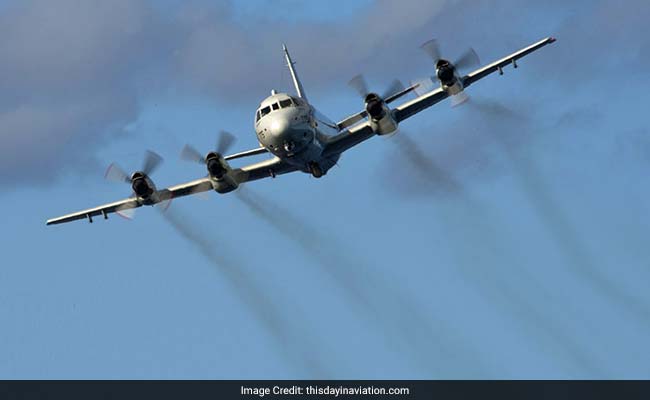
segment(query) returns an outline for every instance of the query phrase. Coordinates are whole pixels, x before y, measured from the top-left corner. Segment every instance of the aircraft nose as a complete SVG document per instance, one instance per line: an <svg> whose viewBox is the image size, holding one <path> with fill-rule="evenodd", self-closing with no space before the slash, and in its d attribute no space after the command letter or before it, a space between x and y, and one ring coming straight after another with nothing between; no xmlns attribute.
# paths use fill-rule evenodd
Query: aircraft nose
<svg viewBox="0 0 650 400"><path fill-rule="evenodd" d="M284 134L289 128L289 123L287 120L283 119L276 119L271 123L270 128L271 134L275 136L280 136Z"/></svg>

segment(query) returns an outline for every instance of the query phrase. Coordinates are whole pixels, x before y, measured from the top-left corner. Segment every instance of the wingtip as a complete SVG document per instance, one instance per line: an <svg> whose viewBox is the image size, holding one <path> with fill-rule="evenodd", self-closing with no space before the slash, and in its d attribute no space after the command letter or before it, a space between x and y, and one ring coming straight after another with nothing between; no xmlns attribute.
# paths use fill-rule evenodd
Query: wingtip
<svg viewBox="0 0 650 400"><path fill-rule="evenodd" d="M557 39L554 37L549 37L549 43L553 43L556 42Z"/></svg>
<svg viewBox="0 0 650 400"><path fill-rule="evenodd" d="M282 47L284 52L287 52L288 51L285 43L282 43Z"/></svg>

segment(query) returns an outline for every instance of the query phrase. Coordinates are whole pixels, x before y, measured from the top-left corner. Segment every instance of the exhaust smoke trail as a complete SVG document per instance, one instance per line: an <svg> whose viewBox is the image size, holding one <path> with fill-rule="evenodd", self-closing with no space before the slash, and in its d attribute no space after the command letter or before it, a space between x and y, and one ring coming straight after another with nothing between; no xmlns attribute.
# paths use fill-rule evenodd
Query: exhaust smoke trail
<svg viewBox="0 0 650 400"><path fill-rule="evenodd" d="M539 217L553 237L556 245L568 259L568 265L575 274L589 280L595 289L621 305L623 309L636 315L635 321L643 321L646 325L650 320L650 310L644 302L628 293L609 280L602 272L595 268L597 264L588 253L579 236L561 209L551 196L539 172L531 160L520 156L506 143L498 133L504 127L496 119L500 121L513 121L517 116L514 112L498 104L482 101L474 101L469 104L493 126L500 126L496 133L492 129L488 129L494 140L502 149L503 153L507 156L526 195L537 212Z"/></svg>
<svg viewBox="0 0 650 400"><path fill-rule="evenodd" d="M376 274L368 270L357 260L346 259L344 246L334 242L316 228L309 225L285 209L245 188L241 188L237 194L244 204L255 214L269 223L279 232L297 244L319 264L323 267L322 271L341 287L359 309L360 313L371 319L372 323L382 325L382 331L392 346L399 345L398 349L412 357L414 362L423 368L428 377L458 377L449 369L450 360L457 360L457 369L467 375L475 374L482 377L491 376L490 370L484 366L476 351L468 349L470 343L460 340L460 333L447 326L445 322L437 319L413 303L412 299L398 292L393 285L382 281ZM386 304L382 304L382 300L391 300Z"/></svg>
<svg viewBox="0 0 650 400"><path fill-rule="evenodd" d="M230 283L253 314L268 330L272 337L278 344L281 353L300 365L299 372L307 371L310 379L325 379L331 376L323 364L322 358L315 353L319 347L320 343L310 343L297 347L299 343L304 343L309 337L303 332L298 332L291 322L290 316L284 314L271 298L267 296L269 289L257 284L245 273L243 265L220 251L208 237L214 237L201 234L193 229L195 225L187 215L181 215L177 208L160 213L178 234L194 245L211 264L216 267L223 277Z"/></svg>
<svg viewBox="0 0 650 400"><path fill-rule="evenodd" d="M407 157L409 161L415 169L417 175L424 180L425 186L420 189L433 193L456 194L460 194L464 191L461 186L451 175L440 166L435 163L435 161L422 152L417 143L412 140L403 132L398 132L394 137L399 149L400 154Z"/></svg>
<svg viewBox="0 0 650 400"><path fill-rule="evenodd" d="M550 345L560 352L569 354L582 371L588 372L591 377L603 377L608 376L598 368L587 352L582 350L582 345L571 336L556 328L553 320L540 313L537 306L529 300L530 293L522 293L519 288L501 279L496 279L492 274L486 273L485 268L476 267L484 262L484 255L478 259L474 258L463 249L455 251L460 271L466 280L474 282L484 295L511 312L530 336L537 335L541 329L550 341ZM419 145L403 134L400 141L400 152L418 173L420 178L425 179L428 186L427 189L430 194L452 194L456 197L454 203L462 209L459 215L472 221L472 228L462 234L463 236L449 242L453 243L467 243L467 238L478 234L482 237L472 239L474 253L481 250L486 254L498 254L506 251L492 239L500 236L494 229L498 224L490 223L485 208L463 189L462 185L420 149ZM547 304L554 299L526 270L517 270L514 272L524 275L525 281L532 283ZM452 220L449 212L440 212L437 220L445 221L449 227L459 226L458 221ZM448 229L447 233L451 235L454 229Z"/></svg>

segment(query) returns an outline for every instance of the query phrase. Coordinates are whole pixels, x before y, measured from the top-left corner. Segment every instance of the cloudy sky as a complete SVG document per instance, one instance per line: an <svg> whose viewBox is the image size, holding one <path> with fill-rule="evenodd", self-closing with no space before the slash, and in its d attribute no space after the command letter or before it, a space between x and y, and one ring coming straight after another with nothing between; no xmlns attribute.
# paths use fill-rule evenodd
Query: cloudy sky
<svg viewBox="0 0 650 400"><path fill-rule="evenodd" d="M640 1L362 1L306 2L295 1L56 1L0 1L0 185L2 264L0 268L0 378L650 378L650 303L648 173L650 141L647 121L650 4ZM45 219L128 196L130 188L103 180L104 169L114 160L130 171L139 168L145 149L155 150L167 159L153 178L162 187L203 176L203 169L177 160L185 142L207 151L222 128L237 135L236 151L255 147L253 111L271 89L293 91L280 46L289 46L310 100L334 121L359 110L362 103L345 82L362 71L373 89L380 90L396 77L406 82L432 75L432 65L417 46L436 37L445 56L453 58L472 46L485 64L549 35L559 41L524 59L518 69L484 79L470 88L471 102L452 109L447 101L405 122L395 137L373 139L344 154L336 168L319 180L300 173L254 183L233 194L175 200L168 214L141 208L133 222L119 218L46 227Z"/></svg>

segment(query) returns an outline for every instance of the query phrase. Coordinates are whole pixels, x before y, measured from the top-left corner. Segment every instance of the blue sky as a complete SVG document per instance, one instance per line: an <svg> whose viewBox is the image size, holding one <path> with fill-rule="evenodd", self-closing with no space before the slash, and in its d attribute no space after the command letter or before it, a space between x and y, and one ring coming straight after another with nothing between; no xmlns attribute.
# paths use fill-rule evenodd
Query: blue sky
<svg viewBox="0 0 650 400"><path fill-rule="evenodd" d="M0 68L0 167L3 263L0 269L0 378L650 378L650 318L647 180L650 145L645 112L650 87L646 77L650 45L645 24L650 8L645 2L477 2L473 1L347 2L170 2L114 2L110 8L61 1L56 9L48 1L5 2L0 13L0 48L8 60ZM254 110L271 89L292 91L281 53L281 42L288 44L311 101L334 120L359 110L361 103L345 82L361 71L378 91L395 77L407 81L432 74L430 62L417 47L434 36L441 41L443 53L453 57L471 45L486 63L549 35L558 36L558 42L520 61L520 69L484 79L470 88L471 103L454 109L444 102L405 122L395 137L373 139L343 155L338 166L320 180L298 173L245 186L246 203L234 195L176 199L166 220L155 209L141 208L132 222L119 218L45 227L48 218L128 196L130 188L102 180L105 167L115 160L129 171L139 168L145 149L154 149L167 160L153 178L162 187L202 176L203 168L177 160L181 147L188 142L203 150L212 147L218 130L227 129L237 135L236 151L257 146L252 128ZM449 190L411 165L402 136L413 141L458 189Z"/></svg>

